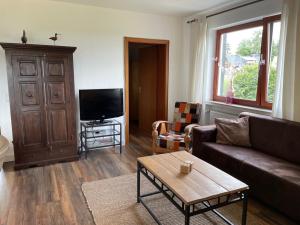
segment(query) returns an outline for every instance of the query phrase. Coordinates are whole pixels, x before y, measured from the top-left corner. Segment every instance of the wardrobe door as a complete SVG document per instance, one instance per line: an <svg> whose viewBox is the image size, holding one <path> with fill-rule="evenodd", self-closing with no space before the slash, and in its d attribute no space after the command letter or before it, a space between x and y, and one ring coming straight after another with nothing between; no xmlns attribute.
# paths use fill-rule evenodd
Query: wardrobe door
<svg viewBox="0 0 300 225"><path fill-rule="evenodd" d="M41 60L39 56L25 55L13 55L11 59L12 67L12 76L10 79L10 95L13 102L11 106L12 112L12 124L14 136L14 147L17 154L15 154L16 159L16 163L22 163L22 161L35 160L36 153L42 153L47 151L47 138L45 116L45 111L43 95L42 77Z"/></svg>
<svg viewBox="0 0 300 225"><path fill-rule="evenodd" d="M46 93L46 111L47 115L48 139L52 154L68 153L76 151L76 126L75 122L74 95L73 72L72 58L68 55L48 55L44 59L44 82Z"/></svg>

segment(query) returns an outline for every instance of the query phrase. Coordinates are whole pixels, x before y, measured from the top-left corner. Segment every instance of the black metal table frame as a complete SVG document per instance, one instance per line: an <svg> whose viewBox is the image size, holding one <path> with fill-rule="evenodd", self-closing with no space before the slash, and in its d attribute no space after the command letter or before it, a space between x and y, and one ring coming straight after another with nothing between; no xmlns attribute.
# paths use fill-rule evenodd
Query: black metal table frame
<svg viewBox="0 0 300 225"><path fill-rule="evenodd" d="M185 218L185 225L190 225L190 217L201 214L206 212L211 211L219 217L226 223L230 225L235 225L219 212L215 209L232 204L243 200L242 220L241 224L246 225L247 216L248 194L248 190L232 194L230 194L216 198L217 202L218 203L212 204L208 201L187 205L171 190L160 180L156 177L139 162L137 162L137 202L142 204L157 223L157 224L162 225L160 221L145 202L143 198L158 194L163 194L166 198L170 200L173 205L181 212L182 212ZM143 174L158 190L158 191L141 195L141 189L140 180L141 182L140 175ZM220 199L225 197L226 198L225 202ZM234 196L234 199L230 198ZM202 205L202 208L198 207ZM175 197L177 200L176 202Z"/></svg>

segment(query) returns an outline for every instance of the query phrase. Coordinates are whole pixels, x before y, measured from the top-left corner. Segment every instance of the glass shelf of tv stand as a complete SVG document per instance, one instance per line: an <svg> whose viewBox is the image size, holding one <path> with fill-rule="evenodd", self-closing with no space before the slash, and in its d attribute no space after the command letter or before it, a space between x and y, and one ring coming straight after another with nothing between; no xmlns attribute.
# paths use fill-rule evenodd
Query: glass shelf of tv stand
<svg viewBox="0 0 300 225"><path fill-rule="evenodd" d="M105 120L104 123L100 123L100 121L89 121L81 122L81 125L86 128L91 128L102 127L109 126L118 125L122 124L118 121L114 119L109 119L111 120Z"/></svg>
<svg viewBox="0 0 300 225"><path fill-rule="evenodd" d="M104 140L94 139L96 140L91 140L87 141L87 146L84 147L86 147L90 150L93 150L101 148L108 147L116 145L120 145L120 141L116 139L114 140L108 140L102 141Z"/></svg>
<svg viewBox="0 0 300 225"><path fill-rule="evenodd" d="M107 137L115 135L120 135L120 131L118 131L114 129L104 129L106 130L102 129L103 130L96 129L94 129L90 131L87 131L82 134L84 138L89 139L93 139L103 137Z"/></svg>
<svg viewBox="0 0 300 225"><path fill-rule="evenodd" d="M89 122L83 121L80 123L81 125L80 140L81 142L80 153L85 153L86 158L88 156L87 155L90 150L94 150L103 148L108 147L120 147L120 155L122 152L122 125L119 121L113 119L105 121L105 123L93 122Z"/></svg>

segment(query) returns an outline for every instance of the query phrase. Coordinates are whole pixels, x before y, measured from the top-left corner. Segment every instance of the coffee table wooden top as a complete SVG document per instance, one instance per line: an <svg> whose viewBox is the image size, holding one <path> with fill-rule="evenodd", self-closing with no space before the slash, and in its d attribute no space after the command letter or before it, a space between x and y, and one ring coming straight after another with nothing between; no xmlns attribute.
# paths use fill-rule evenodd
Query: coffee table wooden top
<svg viewBox="0 0 300 225"><path fill-rule="evenodd" d="M165 185L171 190L187 205L198 203L207 200L215 199L215 198L235 193L249 189L248 185L242 182L219 169L192 155L184 151L171 153L142 157L138 158L138 161ZM180 173L180 164L186 160L193 161L193 170L188 174L184 174Z"/></svg>

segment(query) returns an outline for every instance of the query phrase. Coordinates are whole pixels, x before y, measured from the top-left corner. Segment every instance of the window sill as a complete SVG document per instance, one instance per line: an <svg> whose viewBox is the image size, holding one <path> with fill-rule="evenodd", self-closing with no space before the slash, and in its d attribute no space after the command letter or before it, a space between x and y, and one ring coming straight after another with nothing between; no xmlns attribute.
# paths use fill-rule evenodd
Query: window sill
<svg viewBox="0 0 300 225"><path fill-rule="evenodd" d="M214 111L221 112L233 115L237 115L241 113L242 112L248 112L265 115L270 115L272 114L272 110L260 108L253 107L240 105L234 104L228 104L221 102L213 101L209 101L207 102L206 103L206 112Z"/></svg>

